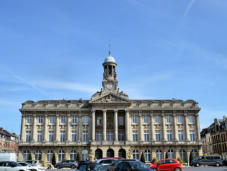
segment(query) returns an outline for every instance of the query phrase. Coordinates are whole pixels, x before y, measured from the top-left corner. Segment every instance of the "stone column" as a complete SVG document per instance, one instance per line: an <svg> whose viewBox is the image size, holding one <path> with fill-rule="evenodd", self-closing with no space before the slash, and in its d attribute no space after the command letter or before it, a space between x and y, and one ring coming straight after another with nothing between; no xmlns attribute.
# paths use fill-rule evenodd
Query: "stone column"
<svg viewBox="0 0 227 171"><path fill-rule="evenodd" d="M60 118L58 117L60 117L58 113L56 116L55 127L55 140L56 142L60 142L60 135L59 137L60 133L60 127L59 126L60 122Z"/></svg>
<svg viewBox="0 0 227 171"><path fill-rule="evenodd" d="M118 141L118 111L116 110L114 110L114 123L115 137L115 141Z"/></svg>
<svg viewBox="0 0 227 171"><path fill-rule="evenodd" d="M36 115L33 115L33 123L32 136L32 140L33 142L37 142L37 120Z"/></svg>
<svg viewBox="0 0 227 171"><path fill-rule="evenodd" d="M48 116L49 115L45 114L44 123L44 134L43 132L44 138L44 142L48 142L48 131L49 133L48 126Z"/></svg>
<svg viewBox="0 0 227 171"><path fill-rule="evenodd" d="M162 115L162 137L163 141L166 141L166 131L165 118L164 112L163 110L161 117Z"/></svg>
<svg viewBox="0 0 227 171"><path fill-rule="evenodd" d="M108 111L104 110L103 111L103 141L106 141L106 123L107 125L106 120L106 112Z"/></svg>
<svg viewBox="0 0 227 171"><path fill-rule="evenodd" d="M78 116L78 130L77 134L78 136L78 140L76 141L81 142L82 142L83 126L82 125L82 117L80 113Z"/></svg>
<svg viewBox="0 0 227 171"><path fill-rule="evenodd" d="M130 111L126 110L125 124L125 140L128 141L129 141L129 112Z"/></svg>
<svg viewBox="0 0 227 171"><path fill-rule="evenodd" d="M95 131L96 133L95 128L95 123L96 125L95 118L95 110L93 110L92 113L92 141L95 141Z"/></svg>
<svg viewBox="0 0 227 171"><path fill-rule="evenodd" d="M71 127L71 116L72 115L68 114L67 121L67 142L71 142L72 140L71 136L72 132Z"/></svg>
<svg viewBox="0 0 227 171"><path fill-rule="evenodd" d="M186 154L187 152L187 161L189 167L190 164L190 152L192 151L188 150L187 150Z"/></svg>
<svg viewBox="0 0 227 171"><path fill-rule="evenodd" d="M25 129L26 119L25 115L22 114L21 127L21 141L24 142L25 142L25 134L26 130Z"/></svg>
<svg viewBox="0 0 227 171"><path fill-rule="evenodd" d="M197 131L196 129L197 135L197 141L200 141L200 129L199 120L199 116L197 113L195 116L196 124Z"/></svg>
<svg viewBox="0 0 227 171"><path fill-rule="evenodd" d="M151 128L151 139L154 143L155 139L155 129L154 118L153 114L150 114L150 118Z"/></svg>
<svg viewBox="0 0 227 171"><path fill-rule="evenodd" d="M188 123L188 119L186 111L184 113L185 129L185 141L190 141L189 136L189 130Z"/></svg>
<svg viewBox="0 0 227 171"><path fill-rule="evenodd" d="M142 113L139 113L139 125L138 123L139 129L139 141L143 141L144 140L143 133L143 120L142 122L143 116L142 118Z"/></svg>
<svg viewBox="0 0 227 171"><path fill-rule="evenodd" d="M174 137L174 141L178 141L178 134L177 130L178 132L177 127L177 118L175 112L173 115L173 127L174 131L173 129L174 133L173 131Z"/></svg>

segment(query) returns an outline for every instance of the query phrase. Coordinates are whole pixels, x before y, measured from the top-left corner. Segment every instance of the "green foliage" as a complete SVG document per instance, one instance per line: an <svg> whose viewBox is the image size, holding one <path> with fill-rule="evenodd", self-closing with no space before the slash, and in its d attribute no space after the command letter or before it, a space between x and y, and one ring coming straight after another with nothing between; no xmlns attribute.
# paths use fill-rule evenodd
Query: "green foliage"
<svg viewBox="0 0 227 171"><path fill-rule="evenodd" d="M158 162L157 158L155 156L152 160L152 163L155 164Z"/></svg>
<svg viewBox="0 0 227 171"><path fill-rule="evenodd" d="M41 163L44 168L46 164L45 161L42 160Z"/></svg>
<svg viewBox="0 0 227 171"><path fill-rule="evenodd" d="M143 151L141 155L140 161L145 163L145 159Z"/></svg>
<svg viewBox="0 0 227 171"><path fill-rule="evenodd" d="M28 160L32 160L32 156L31 153L29 153Z"/></svg>
<svg viewBox="0 0 227 171"><path fill-rule="evenodd" d="M182 165L183 163L183 162L181 158L179 157L177 159Z"/></svg>
<svg viewBox="0 0 227 171"><path fill-rule="evenodd" d="M56 164L56 159L55 152L53 155L52 162L51 162L53 166Z"/></svg>
<svg viewBox="0 0 227 171"><path fill-rule="evenodd" d="M168 153L166 151L165 156L166 160L168 157Z"/></svg>
<svg viewBox="0 0 227 171"><path fill-rule="evenodd" d="M81 157L79 152L78 151L76 158L77 161L81 161Z"/></svg>

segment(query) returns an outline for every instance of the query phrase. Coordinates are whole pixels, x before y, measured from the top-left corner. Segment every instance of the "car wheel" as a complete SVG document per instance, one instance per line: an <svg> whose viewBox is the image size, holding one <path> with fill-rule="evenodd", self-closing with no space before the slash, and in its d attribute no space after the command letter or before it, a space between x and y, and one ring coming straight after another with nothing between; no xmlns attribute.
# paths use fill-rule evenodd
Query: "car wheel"
<svg viewBox="0 0 227 171"><path fill-rule="evenodd" d="M218 163L216 163L216 166L219 167L221 165Z"/></svg>
<svg viewBox="0 0 227 171"><path fill-rule="evenodd" d="M175 170L173 171L181 171L180 168L175 168Z"/></svg>
<svg viewBox="0 0 227 171"><path fill-rule="evenodd" d="M74 165L72 165L71 168L74 169L77 167Z"/></svg>
<svg viewBox="0 0 227 171"><path fill-rule="evenodd" d="M59 167L58 165L57 169L61 169L60 165Z"/></svg>
<svg viewBox="0 0 227 171"><path fill-rule="evenodd" d="M199 167L201 165L198 163L196 163L196 167Z"/></svg>

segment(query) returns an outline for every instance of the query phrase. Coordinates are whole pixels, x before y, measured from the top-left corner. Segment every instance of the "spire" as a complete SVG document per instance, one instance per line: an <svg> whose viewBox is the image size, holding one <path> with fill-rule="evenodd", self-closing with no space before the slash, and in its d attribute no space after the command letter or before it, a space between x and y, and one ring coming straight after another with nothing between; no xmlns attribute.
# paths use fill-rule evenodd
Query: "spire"
<svg viewBox="0 0 227 171"><path fill-rule="evenodd" d="M108 46L109 50L109 56L111 56L111 46L110 42Z"/></svg>

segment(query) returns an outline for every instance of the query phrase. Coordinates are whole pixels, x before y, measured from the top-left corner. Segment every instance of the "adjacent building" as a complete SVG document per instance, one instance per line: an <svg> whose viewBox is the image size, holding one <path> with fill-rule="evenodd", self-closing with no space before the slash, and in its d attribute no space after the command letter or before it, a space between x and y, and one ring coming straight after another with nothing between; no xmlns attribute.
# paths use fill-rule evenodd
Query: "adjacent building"
<svg viewBox="0 0 227 171"><path fill-rule="evenodd" d="M213 123L207 128L206 128L201 131L201 137L203 144L202 148L205 155L208 154L216 154L220 155L224 158L226 158L227 156L227 119L224 115L223 119L219 119L215 118Z"/></svg>
<svg viewBox="0 0 227 171"><path fill-rule="evenodd" d="M19 146L19 160L27 160L30 154L33 159L51 162L54 153L57 161L61 161L65 159L75 159L77 154L80 154L83 160L90 158L92 160L104 157L119 157L139 159L143 151L146 161L149 162L154 158L160 159L163 158L176 158L180 157L184 162L188 162L190 155L199 155L202 151L202 146L200 138L199 115L200 109L197 102L193 100L188 100L184 101L175 99L159 100L152 99L144 100L129 99L128 95L119 90L116 70L117 64L114 58L110 55L104 60L103 67L104 71L103 74L102 89L98 91L88 100L57 100L27 101L23 103L20 110L22 115L21 130L21 140Z"/></svg>
<svg viewBox="0 0 227 171"><path fill-rule="evenodd" d="M16 134L15 133L11 133L6 130L2 128L0 128L0 152L16 152L17 154L18 150L18 138Z"/></svg>

